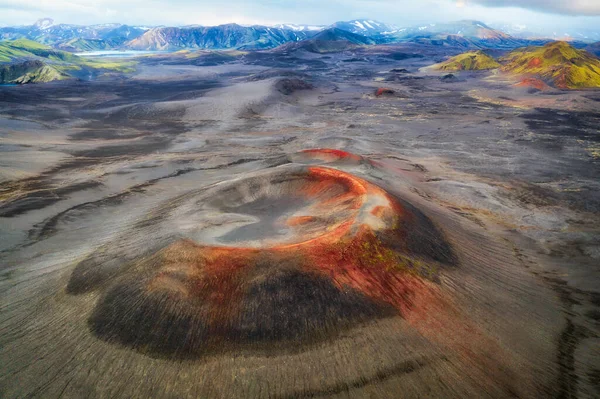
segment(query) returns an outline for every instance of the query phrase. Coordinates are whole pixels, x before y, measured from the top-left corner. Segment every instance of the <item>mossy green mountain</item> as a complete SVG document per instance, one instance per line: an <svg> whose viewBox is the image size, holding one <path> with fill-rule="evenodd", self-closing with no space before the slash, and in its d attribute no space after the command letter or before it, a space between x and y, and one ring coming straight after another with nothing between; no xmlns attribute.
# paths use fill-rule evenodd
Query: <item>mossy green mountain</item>
<svg viewBox="0 0 600 399"><path fill-rule="evenodd" d="M493 58L484 52L482 51L469 51L450 58L446 61L436 65L435 69L446 71L478 70L486 70L499 68L500 64Z"/></svg>
<svg viewBox="0 0 600 399"><path fill-rule="evenodd" d="M42 83L51 81L69 79L68 75L59 71L55 68L40 61L35 60L14 64L0 65L0 82L8 82L20 84L31 83Z"/></svg>
<svg viewBox="0 0 600 399"><path fill-rule="evenodd" d="M500 60L503 64L502 71L515 74L530 75L536 75L557 87L565 89L600 88L600 60L593 55L583 50L578 50L565 42L553 42L544 46L538 47L530 47L514 50Z"/></svg>

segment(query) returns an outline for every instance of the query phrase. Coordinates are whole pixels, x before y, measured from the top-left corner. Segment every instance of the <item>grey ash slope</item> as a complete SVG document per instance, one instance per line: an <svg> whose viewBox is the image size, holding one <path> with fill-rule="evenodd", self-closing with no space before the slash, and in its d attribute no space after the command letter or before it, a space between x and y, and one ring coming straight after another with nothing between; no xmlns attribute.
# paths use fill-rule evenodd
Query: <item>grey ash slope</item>
<svg viewBox="0 0 600 399"><path fill-rule="evenodd" d="M344 51L356 49L368 45L373 45L377 43L374 39L333 27L320 32L312 38L296 43L290 43L280 47L275 51L284 52L302 50L315 53L327 53Z"/></svg>

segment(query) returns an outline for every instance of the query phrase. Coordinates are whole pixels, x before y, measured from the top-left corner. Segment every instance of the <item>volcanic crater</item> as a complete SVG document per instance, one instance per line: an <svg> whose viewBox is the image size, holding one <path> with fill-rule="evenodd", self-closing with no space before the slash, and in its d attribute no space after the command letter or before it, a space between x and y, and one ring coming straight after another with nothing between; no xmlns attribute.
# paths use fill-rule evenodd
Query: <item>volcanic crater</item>
<svg viewBox="0 0 600 399"><path fill-rule="evenodd" d="M339 335L341 331L379 318L406 317L413 309L413 297L431 289L436 268L457 264L454 251L431 221L415 207L372 183L347 171L307 163L311 162L369 164L363 157L337 150L313 149L289 156L299 162L273 168L268 171L223 182L185 194L159 206L134 226L138 234L127 234L93 253L76 266L67 287L71 295L100 291L99 299L88 321L91 331L99 338L124 345L154 356L196 357L229 349L254 349L268 352L295 349Z"/></svg>

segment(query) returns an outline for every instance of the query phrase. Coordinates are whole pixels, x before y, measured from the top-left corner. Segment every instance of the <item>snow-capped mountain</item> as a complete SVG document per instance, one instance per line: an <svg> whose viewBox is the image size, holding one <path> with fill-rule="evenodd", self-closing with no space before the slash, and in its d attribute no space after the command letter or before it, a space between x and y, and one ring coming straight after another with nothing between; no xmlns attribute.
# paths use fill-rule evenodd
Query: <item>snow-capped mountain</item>
<svg viewBox="0 0 600 399"><path fill-rule="evenodd" d="M396 27L377 21L369 19L356 19L349 21L339 21L330 26L333 27L354 33L366 36L374 36L383 34L387 32L391 32L398 29Z"/></svg>
<svg viewBox="0 0 600 399"><path fill-rule="evenodd" d="M322 30L326 28L326 26L320 25L308 25L288 24L279 24L272 27L284 30L288 30L304 32L317 32Z"/></svg>
<svg viewBox="0 0 600 399"><path fill-rule="evenodd" d="M236 24L227 24L211 27L196 26L178 27L160 27L151 29L134 39L125 43L125 47L138 50L173 50L189 48L206 49L224 49L228 48L249 49L263 49L272 48L285 43L300 41L308 38L319 31L284 29L275 27L257 26L243 26Z"/></svg>
<svg viewBox="0 0 600 399"><path fill-rule="evenodd" d="M42 18L35 22L34 26L39 29L41 30L46 29L53 25L54 25L54 20L50 18Z"/></svg>
<svg viewBox="0 0 600 399"><path fill-rule="evenodd" d="M446 23L432 23L419 26L401 28L370 19L357 19L349 21L340 21L326 27L320 25L298 24L281 24L273 26L226 24L217 26L204 26L194 25L175 27L153 27L131 26L117 23L113 24L89 25L55 24L51 18L44 18L32 25L0 28L0 40L7 40L25 38L68 51L84 51L122 49L151 50L206 49L268 49L292 42L298 42L309 39L320 33L334 29L322 38L328 43L335 43L339 48L340 40L331 40L330 35L334 32L336 38L342 37L344 32L360 36L369 40L344 38L354 45L369 42L380 44L403 42L411 42L431 45L470 48L514 48L531 44L543 44L546 40L544 36L532 34L529 26L503 26L503 29L495 29L479 21L466 20ZM556 39L595 42L600 41L600 35L596 32L578 32L572 33L553 33L548 39ZM320 41L316 40L313 46L320 47Z"/></svg>
<svg viewBox="0 0 600 399"><path fill-rule="evenodd" d="M493 27L517 38L534 40L535 39L543 39L569 41L578 41L590 43L600 41L600 29L574 29L572 28L568 29L557 27L550 29L533 25L505 24L492 24Z"/></svg>
<svg viewBox="0 0 600 399"><path fill-rule="evenodd" d="M468 48L515 48L527 44L525 40L517 39L499 30L494 29L480 21L470 20L464 20L448 23L435 23L424 25L397 29L382 36L382 41L393 42L397 42L410 41L425 44L443 45Z"/></svg>

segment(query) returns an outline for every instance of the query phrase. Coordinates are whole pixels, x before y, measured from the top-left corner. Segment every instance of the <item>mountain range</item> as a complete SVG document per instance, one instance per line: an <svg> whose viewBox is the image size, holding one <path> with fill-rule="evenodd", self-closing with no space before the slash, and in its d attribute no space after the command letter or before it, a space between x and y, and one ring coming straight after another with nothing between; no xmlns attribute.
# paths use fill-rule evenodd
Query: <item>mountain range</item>
<svg viewBox="0 0 600 399"><path fill-rule="evenodd" d="M466 20L450 23L425 25L421 26L398 29L387 32L386 37L382 40L390 42L405 42L410 41L425 44L444 45L468 48L515 48L527 44L527 40L515 38L499 30L494 29L480 21Z"/></svg>
<svg viewBox="0 0 600 399"><path fill-rule="evenodd" d="M149 27L118 24L89 25L55 24L53 20L45 18L30 26L0 27L0 40L28 39L63 50L74 52L102 50L152 50L209 49L228 49L253 50L274 48L287 43L294 43L313 38L314 36L331 29L337 29L337 36L344 40L342 31L361 36L361 38L353 37L350 42L365 44L379 44L403 42L411 42L439 46L448 46L469 49L487 49L492 48L511 49L533 44L545 44L545 40L531 40L512 36L498 29L493 28L479 21L466 20L449 23L400 28L370 19L360 19L337 22L330 26L281 24L276 26L244 26L236 24L228 24L216 26ZM319 43L313 42L309 45L316 49Z"/></svg>
<svg viewBox="0 0 600 399"><path fill-rule="evenodd" d="M216 26L149 27L120 24L83 25L55 24L53 20L46 18L28 26L0 27L0 43L22 39L34 41L55 49L73 53L104 50L121 50L176 51L186 49L208 49L266 50L275 48L282 52L301 50L317 53L351 50L363 46L376 44L407 43L457 48L467 51L499 49L508 50L529 46L542 46L551 40L525 38L524 34L516 37L478 21L468 20L401 28L370 19L359 19L337 22L329 26L282 24L275 26L244 26L236 24L228 24ZM600 55L600 43L571 42L575 48L584 49L595 55ZM11 58L10 62L31 60L31 57ZM459 65L471 62L471 56L457 61ZM523 34L525 28L520 27Z"/></svg>
<svg viewBox="0 0 600 399"><path fill-rule="evenodd" d="M84 42L89 41L98 43L98 46L104 47L117 48L124 45L129 41L143 34L149 28L130 26L116 23L114 24L90 25L55 24L52 19L46 18L37 21L35 24L28 26L4 27L0 27L0 39L5 40L28 39L44 44L50 45L57 48L67 46L67 43L77 40Z"/></svg>
<svg viewBox="0 0 600 399"><path fill-rule="evenodd" d="M234 48L247 50L252 49L263 49L276 47L285 43L299 41L309 38L313 31L305 30L298 30L287 28L274 28L262 26L255 26L245 27L234 23L212 27L195 26L191 27L164 27L152 28L125 44L127 49L142 50L173 50L186 48L191 49L213 49Z"/></svg>

